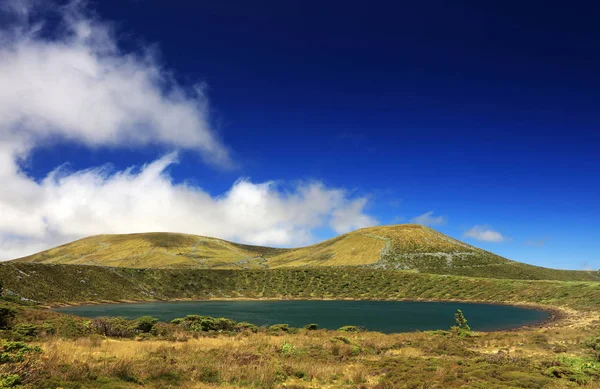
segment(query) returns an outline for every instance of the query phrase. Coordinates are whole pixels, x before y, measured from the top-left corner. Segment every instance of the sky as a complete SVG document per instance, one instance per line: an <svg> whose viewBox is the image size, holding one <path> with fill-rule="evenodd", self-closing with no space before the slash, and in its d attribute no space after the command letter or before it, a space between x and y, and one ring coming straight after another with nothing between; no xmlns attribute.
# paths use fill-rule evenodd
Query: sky
<svg viewBox="0 0 600 389"><path fill-rule="evenodd" d="M307 245L362 227L415 222L514 260L547 267L571 269L600 269L600 195L600 28L597 23L600 7L596 2L513 1L491 2L429 0L417 2L375 1L182 1L127 0L77 1L0 0L0 260L12 259L93 234L168 231L214 236L244 243L288 247Z"/></svg>

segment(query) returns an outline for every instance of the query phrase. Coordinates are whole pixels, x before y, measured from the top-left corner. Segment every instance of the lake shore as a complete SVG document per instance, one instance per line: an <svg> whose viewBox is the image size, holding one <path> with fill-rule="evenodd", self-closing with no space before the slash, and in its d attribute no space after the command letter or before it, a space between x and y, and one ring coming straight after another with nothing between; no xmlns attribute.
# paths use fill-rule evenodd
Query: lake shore
<svg viewBox="0 0 600 389"><path fill-rule="evenodd" d="M205 301L391 301L457 303L511 306L537 310L546 312L550 314L548 318L538 322L511 328L488 331L476 331L479 332L498 332L507 331L511 332L525 330L537 330L557 327L577 325L589 321L589 317L594 315L589 313L579 311L569 308L557 306L552 306L527 302L503 302L479 300L437 299L417 299L413 298L399 299L381 299L333 298L305 298L285 297L281 298L269 297L254 298L240 297L220 297L207 299L187 298L159 299L129 300L119 300L115 301L111 300L74 302L50 304L46 304L42 306L49 309L73 306L86 306L109 305L162 302L192 302L196 301L200 302Z"/></svg>

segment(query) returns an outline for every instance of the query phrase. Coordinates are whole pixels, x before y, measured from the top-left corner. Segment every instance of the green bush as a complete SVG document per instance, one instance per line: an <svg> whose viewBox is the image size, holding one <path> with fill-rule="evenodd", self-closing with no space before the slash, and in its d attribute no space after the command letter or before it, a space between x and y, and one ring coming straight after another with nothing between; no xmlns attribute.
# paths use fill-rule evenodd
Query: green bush
<svg viewBox="0 0 600 389"><path fill-rule="evenodd" d="M46 335L52 335L56 334L57 331L55 326L51 323L49 322L44 322L42 325L42 329Z"/></svg>
<svg viewBox="0 0 600 389"><path fill-rule="evenodd" d="M119 317L113 318L101 317L99 318L94 318L91 323L91 330L95 333L109 337L127 338L131 338L135 336L135 324L123 318Z"/></svg>
<svg viewBox="0 0 600 389"><path fill-rule="evenodd" d="M237 323L235 327L235 331L240 332L248 331L253 333L257 333L259 329L259 327L253 324L246 322L239 322L241 323Z"/></svg>
<svg viewBox="0 0 600 389"><path fill-rule="evenodd" d="M78 337L87 334L94 332L93 324L91 320L83 321L70 316L61 316L58 320L54 320L52 323L56 328L56 334L63 337L70 338Z"/></svg>
<svg viewBox="0 0 600 389"><path fill-rule="evenodd" d="M287 324L275 324L267 328L269 332L274 334L287 333L290 331L289 325Z"/></svg>
<svg viewBox="0 0 600 389"><path fill-rule="evenodd" d="M215 331L234 331L236 328L236 322L228 318L215 318L213 322L213 326Z"/></svg>
<svg viewBox="0 0 600 389"><path fill-rule="evenodd" d="M158 322L159 320L156 318L148 316L144 316L137 318L135 321L135 329L137 332L146 333L151 333L154 327Z"/></svg>
<svg viewBox="0 0 600 389"><path fill-rule="evenodd" d="M281 347L280 352L282 354L292 354L295 352L295 348L292 343L285 341L284 341Z"/></svg>
<svg viewBox="0 0 600 389"><path fill-rule="evenodd" d="M207 316L193 315L189 315L184 318L178 318L171 321L171 323L181 326L188 330L197 332L222 331L236 331L236 322L227 318L215 318Z"/></svg>
<svg viewBox="0 0 600 389"><path fill-rule="evenodd" d="M11 342L3 341L0 345L0 364L19 362L22 362L25 358L26 355L33 354L39 354L43 352L41 348L37 346L32 347L23 342Z"/></svg>
<svg viewBox="0 0 600 389"><path fill-rule="evenodd" d="M580 385L585 385L593 379L595 380L600 378L600 363L583 358L563 356L554 361L554 366L550 366L545 372L547 376L559 378L565 378Z"/></svg>
<svg viewBox="0 0 600 389"><path fill-rule="evenodd" d="M28 337L34 337L38 335L40 331L40 330L38 326L34 324L29 324L21 323L16 325L12 328L12 332L15 334L19 336Z"/></svg>
<svg viewBox="0 0 600 389"><path fill-rule="evenodd" d="M592 351L594 358L598 361L600 361L600 337L595 337L586 341L586 347L590 348Z"/></svg>
<svg viewBox="0 0 600 389"><path fill-rule="evenodd" d="M313 323L314 324L306 324L308 325L304 326L304 329L312 331L317 330L318 330L318 325Z"/></svg>
<svg viewBox="0 0 600 389"><path fill-rule="evenodd" d="M0 329L5 329L9 328L13 320L17 313L16 309L9 307L0 307Z"/></svg>
<svg viewBox="0 0 600 389"><path fill-rule="evenodd" d="M0 377L0 388L10 388L18 386L21 382L21 377L17 374L1 374Z"/></svg>
<svg viewBox="0 0 600 389"><path fill-rule="evenodd" d="M166 323L162 323L158 322L160 323L155 324L152 329L151 334L158 337L167 337L171 335L172 335L174 330L172 326Z"/></svg>

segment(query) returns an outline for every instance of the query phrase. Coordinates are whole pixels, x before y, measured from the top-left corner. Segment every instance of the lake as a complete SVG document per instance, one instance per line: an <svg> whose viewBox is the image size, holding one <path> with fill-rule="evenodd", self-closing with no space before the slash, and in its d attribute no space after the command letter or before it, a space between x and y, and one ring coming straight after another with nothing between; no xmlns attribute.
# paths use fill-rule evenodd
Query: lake
<svg viewBox="0 0 600 389"><path fill-rule="evenodd" d="M246 321L257 325L288 324L292 327L302 327L307 324L317 323L320 328L336 329L345 325L361 326L373 331L388 333L424 330L449 329L454 323L454 315L457 309L461 309L473 330L486 331L509 329L541 322L549 318L550 312L514 306L473 303L439 302L387 301L291 300L275 301L268 300L244 301L212 301L129 303L77 306L57 308L56 311L90 318L102 316L121 316L131 319L147 315L166 321L192 314L216 317L226 317L238 321Z"/></svg>

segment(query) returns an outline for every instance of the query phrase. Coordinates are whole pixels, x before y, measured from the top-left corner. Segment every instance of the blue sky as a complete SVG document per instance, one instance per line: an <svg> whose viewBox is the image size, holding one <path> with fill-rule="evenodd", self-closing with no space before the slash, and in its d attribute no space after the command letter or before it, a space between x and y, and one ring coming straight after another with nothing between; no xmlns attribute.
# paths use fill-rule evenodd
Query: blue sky
<svg viewBox="0 0 600 389"><path fill-rule="evenodd" d="M573 6L547 1L488 3L475 2L309 1L170 1L106 1L80 6L30 8L5 5L3 18L13 50L3 54L15 56L24 84L55 74L70 76L73 69L47 66L58 51L62 58L87 58L73 61L95 77L41 84L49 99L22 107L0 94L0 101L21 115L4 125L3 141L11 145L5 155L14 155L7 170L21 176L12 187L41 196L15 210L15 200L4 199L6 219L23 220L19 212L40 203L60 202L60 207L37 207L31 229L0 222L0 246L6 258L20 254L15 242L33 251L89 233L170 230L214 235L245 242L286 246L314 242L360 226L417 221L426 223L442 232L512 259L542 266L576 269L600 269L597 238L600 234L599 185L600 170L598 102L600 98L600 32L594 17L600 9L590 1ZM144 166L168 158L147 191L136 192ZM132 58L143 74L160 73L160 83L151 77L136 84L128 70ZM116 105L105 112L76 104L88 99ZM3 79L15 97L31 90ZM146 104L122 109L121 94L127 103L158 96ZM243 204L236 216L223 216L221 207ZM14 31L31 29L38 22L44 26L27 38ZM136 210L113 208L112 203L134 202ZM151 194L160 199L166 213L154 209ZM194 208L179 208L171 203L190 200ZM110 213L123 213L123 219L111 221ZM0 70L12 69L8 60L0 63ZM85 85L68 93L58 93L74 85ZM57 94L65 104L49 104ZM47 179L59 167L59 178ZM94 202L93 213L85 206ZM253 208L266 208L258 215ZM128 176L122 171L133 166Z"/></svg>

